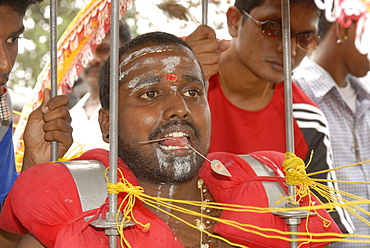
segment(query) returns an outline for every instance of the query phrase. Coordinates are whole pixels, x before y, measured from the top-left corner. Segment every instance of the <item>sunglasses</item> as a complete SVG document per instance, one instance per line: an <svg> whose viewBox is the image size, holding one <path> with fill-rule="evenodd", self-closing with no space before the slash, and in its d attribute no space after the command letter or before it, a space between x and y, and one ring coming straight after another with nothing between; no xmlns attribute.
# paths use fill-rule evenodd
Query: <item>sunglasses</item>
<svg viewBox="0 0 370 248"><path fill-rule="evenodd" d="M267 39L275 41L281 41L282 39L282 27L280 23L271 20L267 20L263 22L260 21L251 16L251 15L244 10L240 10L244 13L243 14L250 18L256 25L261 26L261 31L262 33ZM307 52L310 52L316 49L319 43L320 39L320 37L308 31L309 32L302 32L297 34L296 37L296 42L298 47L303 50Z"/></svg>

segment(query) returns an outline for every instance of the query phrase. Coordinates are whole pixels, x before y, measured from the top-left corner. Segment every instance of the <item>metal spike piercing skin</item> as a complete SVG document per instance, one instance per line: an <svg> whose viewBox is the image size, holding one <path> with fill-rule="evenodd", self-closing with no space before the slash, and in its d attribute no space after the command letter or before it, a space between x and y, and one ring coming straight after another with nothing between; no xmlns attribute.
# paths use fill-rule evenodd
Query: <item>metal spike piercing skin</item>
<svg viewBox="0 0 370 248"><path fill-rule="evenodd" d="M195 152L196 154L200 156L204 159L211 163L211 166L212 170L218 174L225 176L232 177L231 173L230 173L224 165L218 160L214 160L212 161L207 158L194 148L188 144L188 145L183 146L189 148ZM176 139L169 137L164 137L166 138L154 139L156 140L142 141L138 143L141 144L148 144L157 142L170 139L171 140L175 140L176 142Z"/></svg>
<svg viewBox="0 0 370 248"><path fill-rule="evenodd" d="M157 142L169 139L174 140L175 140L175 139L168 137L164 138L162 138L153 140L143 141L137 142L140 144L148 144Z"/></svg>
<svg viewBox="0 0 370 248"><path fill-rule="evenodd" d="M211 165L212 170L218 174L230 177L232 177L231 173L227 170L227 168L223 165L221 161L217 160L212 160L212 161L208 159L208 158L203 155L198 151L196 149L189 145L186 146L188 147L198 154L200 156L212 164Z"/></svg>

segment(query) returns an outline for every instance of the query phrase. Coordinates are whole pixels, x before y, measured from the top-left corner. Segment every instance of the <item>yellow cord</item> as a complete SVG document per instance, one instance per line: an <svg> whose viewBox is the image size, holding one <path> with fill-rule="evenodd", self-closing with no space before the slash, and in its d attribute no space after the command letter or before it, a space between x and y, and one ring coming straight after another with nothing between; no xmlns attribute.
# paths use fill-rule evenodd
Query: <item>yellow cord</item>
<svg viewBox="0 0 370 248"><path fill-rule="evenodd" d="M370 225L369 221L359 215L358 211L370 216L370 213L359 206L361 204L369 204L370 200L359 197L319 183L327 180L310 178L310 176L319 173L313 173L307 174L305 170L307 166L305 165L303 160L297 157L292 153L286 153L286 158L283 164L286 175L286 182L292 185L296 185L296 196L290 197L282 197L280 201L287 199L293 203L297 203L304 197L308 196L309 205L295 208L264 208L212 202L180 200L157 197L153 197L145 194L143 188L139 186L134 186L125 179L122 172L118 169L120 174L120 178L117 184L110 183L107 176L105 175L108 187L107 191L114 194L125 193L126 195L121 202L116 220L117 224L117 229L121 237L121 246L131 247L124 235L124 226L127 222L132 221L141 226L144 232L150 228L150 223L140 223L135 217L133 213L133 208L137 200L141 201L147 205L159 210L180 221L214 238L219 239L235 247L246 247L246 246L234 243L220 236L210 233L203 229L180 218L171 212L164 210L164 208L198 217L205 218L234 227L247 233L252 233L267 238L274 238L290 242L295 241L301 241L300 246L306 243L315 242L337 242L370 243L370 235L327 233L310 233L308 225L311 210L322 219L323 226L328 227L332 222L318 214L317 210L322 209L326 209L332 211L338 206L343 208L361 220L368 225ZM272 228L263 228L253 225L218 218L210 216L175 205L176 204L185 204L199 207L239 212L269 213L270 212L284 212L298 210L306 210L308 213L306 219L306 232L286 232ZM312 198L313 193L310 190L314 190L327 199L328 203L315 204ZM350 201L344 199L341 195L349 197L356 201ZM119 214L123 213L123 220L119 223ZM297 239L290 238L289 235L297 235ZM349 239L347 238L365 238L365 240ZM336 237L334 238L324 238L328 236ZM323 173L333 170L324 170Z"/></svg>

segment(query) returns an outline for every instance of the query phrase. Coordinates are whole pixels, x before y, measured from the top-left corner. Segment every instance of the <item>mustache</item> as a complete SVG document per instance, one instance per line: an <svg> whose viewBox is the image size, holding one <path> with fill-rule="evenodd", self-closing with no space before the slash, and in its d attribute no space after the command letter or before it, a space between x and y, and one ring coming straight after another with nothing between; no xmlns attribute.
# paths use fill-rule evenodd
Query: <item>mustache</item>
<svg viewBox="0 0 370 248"><path fill-rule="evenodd" d="M153 131L149 136L149 140L151 140L157 137L167 129L173 126L187 126L191 128L196 138L200 139L201 136L199 131L194 124L186 120L175 120L168 122L162 126Z"/></svg>

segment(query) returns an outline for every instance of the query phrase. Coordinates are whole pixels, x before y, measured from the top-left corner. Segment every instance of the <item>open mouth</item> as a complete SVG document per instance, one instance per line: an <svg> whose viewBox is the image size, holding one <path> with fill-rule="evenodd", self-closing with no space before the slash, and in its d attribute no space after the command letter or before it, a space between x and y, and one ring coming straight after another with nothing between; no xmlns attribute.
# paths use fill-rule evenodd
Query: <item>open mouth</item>
<svg viewBox="0 0 370 248"><path fill-rule="evenodd" d="M188 134L184 132L179 131L177 132L173 132L166 135L158 142L161 149L166 150L172 150L185 149L189 149L188 145L190 145L190 139Z"/></svg>

